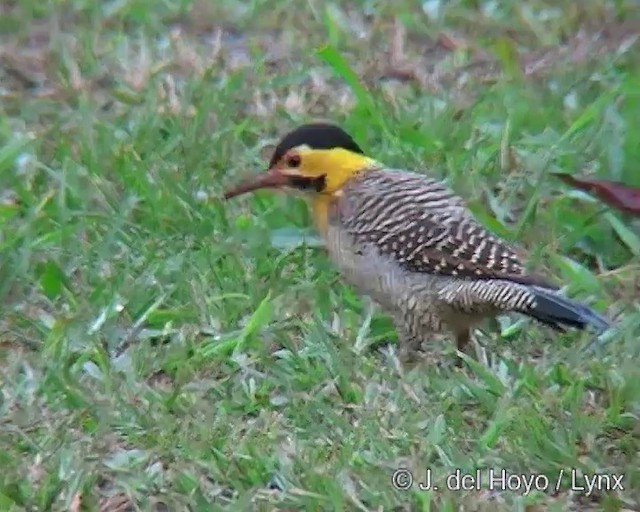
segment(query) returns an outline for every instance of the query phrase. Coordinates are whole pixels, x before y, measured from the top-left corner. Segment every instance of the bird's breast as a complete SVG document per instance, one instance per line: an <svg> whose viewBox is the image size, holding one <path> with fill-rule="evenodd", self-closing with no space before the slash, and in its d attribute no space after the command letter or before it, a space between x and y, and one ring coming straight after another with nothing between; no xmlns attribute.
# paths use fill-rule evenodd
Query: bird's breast
<svg viewBox="0 0 640 512"><path fill-rule="evenodd" d="M373 246L369 244L364 245L355 243L350 233L338 222L328 221L325 236L326 247L330 258L338 268L343 278L361 293L369 296L381 305L389 309L396 309L399 298L406 294L410 281L410 275L395 262L382 254Z"/></svg>
<svg viewBox="0 0 640 512"><path fill-rule="evenodd" d="M415 296L419 300L428 300L437 290L441 280L431 274L413 272L403 266L399 260L392 255L381 252L378 245L354 236L354 216L359 211L357 201L349 193L334 196L329 200L314 202L314 216L323 236L328 254L331 259L338 268L343 278L361 293L369 296L386 309L395 310L402 307L409 296Z"/></svg>

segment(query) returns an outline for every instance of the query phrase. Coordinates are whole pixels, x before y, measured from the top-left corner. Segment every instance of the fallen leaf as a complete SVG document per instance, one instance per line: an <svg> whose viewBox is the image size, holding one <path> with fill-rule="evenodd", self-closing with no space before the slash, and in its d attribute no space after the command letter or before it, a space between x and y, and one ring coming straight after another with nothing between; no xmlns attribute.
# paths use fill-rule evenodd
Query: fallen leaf
<svg viewBox="0 0 640 512"><path fill-rule="evenodd" d="M566 183L581 190L589 192L597 197L606 204L626 213L640 216L640 188L638 188L607 180L581 178L566 174L559 173L555 173L556 176Z"/></svg>
<svg viewBox="0 0 640 512"><path fill-rule="evenodd" d="M125 493L119 493L114 496L108 497L101 497L99 507L100 512L128 512L135 509L132 501L128 497Z"/></svg>
<svg viewBox="0 0 640 512"><path fill-rule="evenodd" d="M69 512L80 512L81 508L81 497L80 493L75 493L70 504Z"/></svg>

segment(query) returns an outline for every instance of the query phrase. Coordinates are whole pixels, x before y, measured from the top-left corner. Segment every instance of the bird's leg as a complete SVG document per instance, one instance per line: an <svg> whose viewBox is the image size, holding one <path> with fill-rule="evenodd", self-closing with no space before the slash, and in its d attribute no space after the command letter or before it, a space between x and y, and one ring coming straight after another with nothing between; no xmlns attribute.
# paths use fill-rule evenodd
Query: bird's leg
<svg viewBox="0 0 640 512"><path fill-rule="evenodd" d="M457 331L455 334L456 343L458 351L468 355L472 345L470 344L471 338L471 333L469 329L466 329L461 331ZM461 367L463 362L462 358L458 357L456 359L456 366Z"/></svg>
<svg viewBox="0 0 640 512"><path fill-rule="evenodd" d="M422 339L413 333L406 327L404 322L394 319L393 321L396 331L398 339L398 346L408 352L417 353L421 351Z"/></svg>
<svg viewBox="0 0 640 512"><path fill-rule="evenodd" d="M460 331L456 333L455 337L458 351L465 353L467 353L471 339L470 330L466 329L464 331Z"/></svg>
<svg viewBox="0 0 640 512"><path fill-rule="evenodd" d="M420 363L432 366L441 367L443 363L440 352L430 350L428 346L424 346L425 340L422 333L414 332L406 327L404 323L399 321L394 321L398 337L399 353L399 359L403 366L410 368L415 366Z"/></svg>
<svg viewBox="0 0 640 512"><path fill-rule="evenodd" d="M392 319L396 330L398 341L398 354L400 362L404 365L412 366L420 360L419 354L421 351L422 340L413 334L407 329L402 321L397 319Z"/></svg>

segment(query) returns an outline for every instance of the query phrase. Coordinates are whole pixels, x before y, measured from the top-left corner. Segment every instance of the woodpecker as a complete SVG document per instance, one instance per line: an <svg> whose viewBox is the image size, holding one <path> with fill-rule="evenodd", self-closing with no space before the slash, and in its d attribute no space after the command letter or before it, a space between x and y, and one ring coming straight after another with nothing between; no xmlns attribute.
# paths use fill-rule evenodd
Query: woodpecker
<svg viewBox="0 0 640 512"><path fill-rule="evenodd" d="M472 330L485 319L512 312L524 314L558 331L565 331L565 327L584 329L590 326L601 332L611 326L608 320L585 305L561 296L558 288L544 278L526 269L519 250L492 234L474 219L461 198L440 181L416 172L388 168L376 160L368 157L350 135L338 126L325 123L313 123L301 126L286 134L276 146L266 171L226 192L225 200L258 189L284 189L301 192L309 199L315 225L324 240L329 256L345 280L361 294L368 296L390 316L396 329L400 346L409 351L419 351L422 344L433 334L448 334L455 339L458 350L465 352L468 348Z"/></svg>

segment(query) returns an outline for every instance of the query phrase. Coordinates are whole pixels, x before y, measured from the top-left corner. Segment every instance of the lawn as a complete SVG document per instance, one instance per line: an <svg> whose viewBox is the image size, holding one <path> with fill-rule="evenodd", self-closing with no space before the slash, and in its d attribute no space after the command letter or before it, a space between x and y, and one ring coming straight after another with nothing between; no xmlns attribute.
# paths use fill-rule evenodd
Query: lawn
<svg viewBox="0 0 640 512"><path fill-rule="evenodd" d="M202 511L215 510L505 511L640 510L640 307L640 223L565 185L554 173L595 176L640 186L640 19L635 1L377 1L172 0L54 1L16 0L0 4L0 510ZM341 281L314 234L304 201L264 191L223 204L221 191L247 175L264 170L270 149L284 131L319 117L344 125L367 151L390 166L414 169L447 180L488 228L529 250L531 264L565 285L565 292L615 319L615 333L596 345L592 333L557 333L518 316L506 317L476 333L475 353L460 369L451 363L453 343L435 339L433 356L413 367L400 367L394 349L395 335L387 318ZM439 489L419 488L429 474ZM412 489L399 490L409 475L414 474ZM509 477L505 489L498 479L503 469Z"/></svg>

